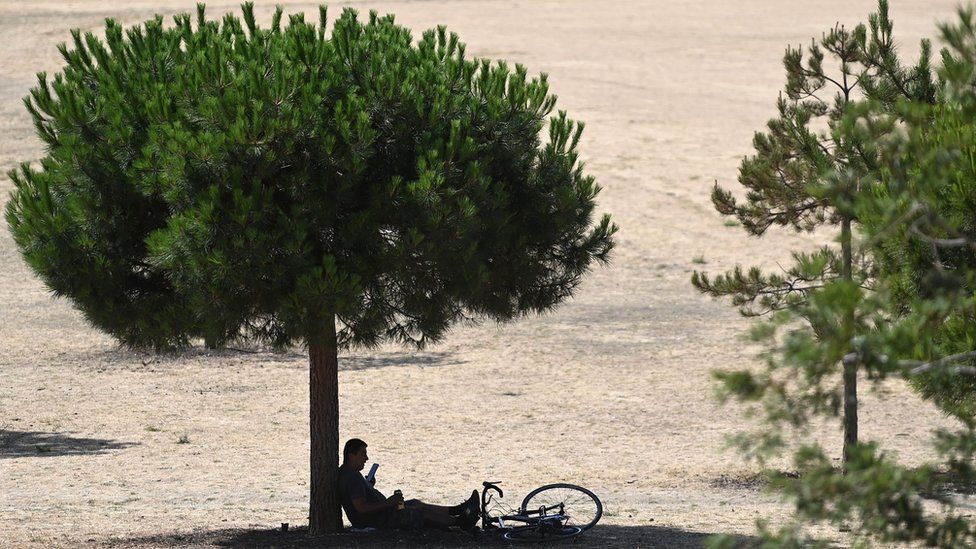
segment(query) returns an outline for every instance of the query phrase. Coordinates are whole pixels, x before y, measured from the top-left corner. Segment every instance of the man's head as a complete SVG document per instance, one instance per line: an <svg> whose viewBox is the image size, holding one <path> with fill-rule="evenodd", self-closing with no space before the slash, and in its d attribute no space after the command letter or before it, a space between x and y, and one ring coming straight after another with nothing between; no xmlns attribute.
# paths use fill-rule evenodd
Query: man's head
<svg viewBox="0 0 976 549"><path fill-rule="evenodd" d="M363 440L356 438L348 440L344 446L343 451L343 463L355 470L360 471L364 468L366 461L368 461L367 449L367 445Z"/></svg>

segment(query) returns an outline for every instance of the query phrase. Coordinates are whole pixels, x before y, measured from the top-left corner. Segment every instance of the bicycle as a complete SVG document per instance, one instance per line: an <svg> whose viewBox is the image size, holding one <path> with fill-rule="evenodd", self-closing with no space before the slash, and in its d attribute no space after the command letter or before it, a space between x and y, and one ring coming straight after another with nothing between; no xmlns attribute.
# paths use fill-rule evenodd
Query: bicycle
<svg viewBox="0 0 976 549"><path fill-rule="evenodd" d="M481 496L481 513L482 531L501 530L503 539L514 542L532 542L553 541L572 538L593 527L601 518L603 510L601 501L594 493L587 489L573 484L561 483L545 485L535 489L528 494L514 513L492 514L498 509L504 507L493 497L496 492L499 499L503 498L503 492L496 482L485 481Z"/></svg>

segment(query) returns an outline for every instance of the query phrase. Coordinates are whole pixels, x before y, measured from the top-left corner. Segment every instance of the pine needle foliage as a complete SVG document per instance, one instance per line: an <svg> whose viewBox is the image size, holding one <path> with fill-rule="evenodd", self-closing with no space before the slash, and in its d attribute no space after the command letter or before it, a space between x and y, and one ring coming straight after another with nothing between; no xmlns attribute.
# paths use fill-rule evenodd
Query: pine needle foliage
<svg viewBox="0 0 976 549"><path fill-rule="evenodd" d="M55 295L69 298L95 326L131 346L161 348L184 346L199 336L217 344L241 338L280 346L307 344L313 371L312 393L332 407L336 399L315 386L320 365L327 363L332 378L338 349L395 341L421 346L439 340L455 322L484 318L500 322L551 309L571 296L592 264L608 262L616 228L608 216L593 216L599 186L583 169L577 149L584 126L556 108L545 74L531 78L524 66L468 57L458 36L439 26L416 39L390 15L360 20L353 9L344 10L327 34L327 10L322 6L317 24L276 10L269 29L257 25L252 3L243 4L243 16L209 20L200 4L195 17L183 13L168 27L160 16L130 30L108 19L104 40L74 30L72 44L59 47L67 66L51 80L43 73L25 103L48 150L39 167L25 165L10 174L15 186L5 217L27 262ZM320 412L334 423L322 428L313 409L313 451L333 467L338 450L336 408ZM336 529L337 506L317 501L313 485L313 530Z"/></svg>
<svg viewBox="0 0 976 549"><path fill-rule="evenodd" d="M934 97L876 97L851 106L835 128L844 139L858 143L877 168L862 180L873 184L851 198L850 207L859 222L863 248L876 264L874 287L869 292L842 278L829 281L797 311L786 310L753 333L764 346L767 371L788 371L795 375L789 384L742 372L723 372L729 397L749 402L768 422L757 443L743 439L743 444L766 457L782 451L788 430L803 443L792 454L796 475L773 481L795 503L795 520L777 531L761 527L759 547L811 546L805 525L824 522L847 527L856 546L869 547L875 542L956 548L976 546L976 525L970 512L976 477L976 421L971 403L976 361L976 222L976 162L976 15L972 8L961 8L956 22L940 26L943 48ZM828 361L854 365L880 390L890 378L909 381L922 389L921 396L958 420L933 432L929 461L908 468L876 441L860 441L852 446L843 470L839 470L819 443L810 443L807 428L813 416L830 416L839 403L828 378L816 375L812 365ZM815 335L795 328L798 317L818 316L832 328ZM738 546L730 536L711 540L711 547ZM851 323L828 320L854 318Z"/></svg>
<svg viewBox="0 0 976 549"><path fill-rule="evenodd" d="M860 216L877 242L875 255L880 272L891 295L893 313L900 316L912 316L919 302L950 298L954 301L974 294L976 287L970 278L976 262L976 248L967 244L976 234L972 213L976 204L976 196L970 182L976 174L973 161L974 126L966 114L971 112L972 94L966 89L976 57L976 42L973 38L973 11L964 8L955 24L941 25L941 35L947 46L939 72L945 84L942 96L935 105L902 101L897 112L889 113L873 104L864 106L852 120L847 131L882 143L878 147L883 157L885 184L876 189L874 200L864 202ZM911 383L924 397L932 399L946 412L959 418L976 418L976 379L956 375L948 384L942 372L929 372L912 378ZM940 317L939 327L924 345L926 358L957 355L973 350L976 334L971 329L976 318L964 308L956 308ZM894 134L898 139L884 138Z"/></svg>
<svg viewBox="0 0 976 549"><path fill-rule="evenodd" d="M245 19L205 20L201 6L196 26L185 13L166 29L161 17L126 31L112 19L106 23L106 42L73 31L73 48L60 46L67 65L52 81L43 73L25 103L48 150L38 169L25 165L10 174L16 185L6 216L25 258L56 295L70 298L94 324L131 345L165 347L204 333L226 340L244 335L282 346L302 341L310 321L334 311L342 325L341 342L369 346L385 339L421 344L438 339L453 322L472 316L503 320L550 309L572 294L591 262L608 260L614 228L606 215L593 225L594 199L601 188L583 171L576 149L584 126L561 112L549 119L555 104L545 76L529 78L525 67L466 58L464 44L443 28L426 32L414 46L410 31L375 13L363 24L347 9L335 23L331 38L297 14L284 26L279 11L270 30L256 27L251 4L245 4ZM548 143L539 142L547 126Z"/></svg>
<svg viewBox="0 0 976 549"><path fill-rule="evenodd" d="M751 236L761 237L774 226L800 232L838 226L838 246L830 245L811 252L793 252L793 262L779 273L740 267L714 277L695 271L691 283L704 294L726 298L746 316L770 316L782 310L799 316L814 338L860 329L857 310L849 310L841 320L824 314L815 297L834 280L845 280L854 291L870 291L875 285L876 267L869 250L854 250L852 235L859 218L853 204L859 195L872 192L880 166L865 144L841 128L846 115L860 103L874 102L891 112L898 100L934 103L939 88L930 68L931 45L923 40L919 62L906 66L898 58L887 1L881 0L867 25L857 25L852 31L839 24L805 49L788 47L783 60L787 83L777 102L777 117L769 120L765 131L755 133L753 141L754 154L741 161L738 180L746 191L743 199L716 184L711 198L718 213L734 216ZM841 355L823 355L819 361L807 361L804 371L777 371L771 366L762 375L764 380L801 375L817 379L841 370L842 382L828 395L819 388L806 395L816 407L829 400L833 413L843 415L845 461L857 438L857 372L853 366L827 360ZM742 372L718 374L728 390L736 391L727 381L749 374Z"/></svg>
<svg viewBox="0 0 976 549"><path fill-rule="evenodd" d="M840 225L845 218L856 222L856 214L849 206L852 195L862 191L859 179L878 170L877 161L865 153L863 145L836 130L851 105L859 101L876 101L889 107L902 98L934 103L937 87L930 67L931 47L928 41L922 41L919 63L905 67L897 56L886 0L881 0L877 12L869 17L869 25L859 25L852 31L838 25L805 49L788 47L783 60L787 83L776 104L778 116L768 121L766 130L753 135L754 154L741 161L738 180L747 193L739 200L733 192L716 184L712 192L712 201L718 213L735 217L750 235L759 237L775 226L802 232ZM794 253L794 264L779 274L739 268L713 278L702 272L693 273L692 284L706 294L731 298L746 316L760 316L801 303L809 292L819 289L824 281L841 276L843 260L834 248L825 247L812 253ZM872 267L865 260L854 274L860 283L870 281Z"/></svg>
<svg viewBox="0 0 976 549"><path fill-rule="evenodd" d="M865 143L865 151L879 160L879 185L854 201L866 242L879 264L877 290L870 294L818 294L820 308L829 316L856 309L866 328L855 336L840 332L804 341L789 333L780 346L770 341L770 360L793 364L831 349L852 349L844 358L856 363L878 385L890 376L909 380L926 379L924 396L955 415L959 422L954 428L938 429L931 442L938 459L909 469L872 441L856 445L844 475L835 469L820 445L806 445L793 455L800 477L781 486L796 502L799 521L845 523L863 546L873 541L909 543L940 547L970 547L976 544L976 526L966 508L976 479L976 424L971 413L948 407L943 396L972 385L974 348L973 319L976 266L969 258L976 246L972 220L973 165L976 105L972 84L976 68L976 29L972 9L962 9L958 23L941 27L946 44L939 73L942 84L936 103L903 99L892 104L868 101L849 112L840 130ZM765 533L768 546L796 544L802 539L802 530L796 527ZM827 288L844 283L834 280Z"/></svg>

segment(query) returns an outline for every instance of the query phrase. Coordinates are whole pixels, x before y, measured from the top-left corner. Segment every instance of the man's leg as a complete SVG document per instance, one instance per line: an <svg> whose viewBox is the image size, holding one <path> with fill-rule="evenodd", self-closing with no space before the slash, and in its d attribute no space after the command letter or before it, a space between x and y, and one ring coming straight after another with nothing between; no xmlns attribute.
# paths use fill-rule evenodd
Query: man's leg
<svg viewBox="0 0 976 549"><path fill-rule="evenodd" d="M437 505L428 504L416 499L405 501L405 507L419 511L424 519L425 525L440 527L447 527L460 525L458 518L452 515L449 507Z"/></svg>

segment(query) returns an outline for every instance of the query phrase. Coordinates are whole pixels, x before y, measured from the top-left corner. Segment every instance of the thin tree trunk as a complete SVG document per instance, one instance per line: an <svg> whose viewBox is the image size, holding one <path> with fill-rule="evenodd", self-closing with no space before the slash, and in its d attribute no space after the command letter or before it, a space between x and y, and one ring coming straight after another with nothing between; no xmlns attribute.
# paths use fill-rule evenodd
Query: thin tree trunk
<svg viewBox="0 0 976 549"><path fill-rule="evenodd" d="M857 444L858 438L857 372L858 360L844 361L843 368L844 398L844 432L843 461L845 469L850 459L853 446ZM843 280L852 281L852 241L851 220L845 216L842 221L841 243L843 260L842 274ZM854 321L852 310L845 321L852 325Z"/></svg>
<svg viewBox="0 0 976 549"><path fill-rule="evenodd" d="M330 316L326 321L323 332L308 341L310 368L310 498L309 533L313 535L339 532L342 526L340 506L337 489L337 475L339 444L338 433L339 420L338 397L338 369L336 336L334 318Z"/></svg>

